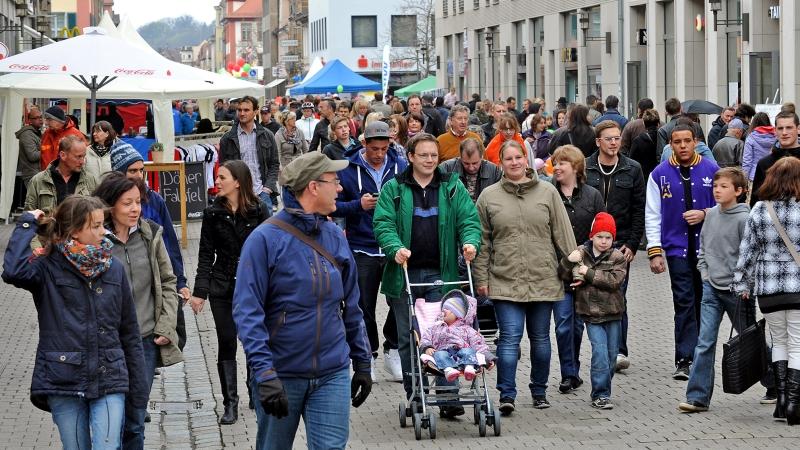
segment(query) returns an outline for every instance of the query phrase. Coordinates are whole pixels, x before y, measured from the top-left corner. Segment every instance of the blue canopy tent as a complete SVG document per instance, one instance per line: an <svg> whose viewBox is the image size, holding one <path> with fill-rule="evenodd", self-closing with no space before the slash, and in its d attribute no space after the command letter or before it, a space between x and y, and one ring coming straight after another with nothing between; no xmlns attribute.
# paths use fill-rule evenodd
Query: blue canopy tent
<svg viewBox="0 0 800 450"><path fill-rule="evenodd" d="M289 88L292 96L310 94L336 93L339 85L343 88L341 92L354 93L368 91L380 91L382 87L381 83L372 81L352 71L336 58L326 63L323 68L307 81Z"/></svg>

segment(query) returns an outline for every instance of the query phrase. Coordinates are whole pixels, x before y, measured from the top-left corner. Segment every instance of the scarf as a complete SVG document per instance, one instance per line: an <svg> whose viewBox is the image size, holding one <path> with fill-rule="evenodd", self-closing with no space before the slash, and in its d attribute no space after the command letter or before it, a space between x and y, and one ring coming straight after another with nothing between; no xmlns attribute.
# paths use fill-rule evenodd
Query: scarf
<svg viewBox="0 0 800 450"><path fill-rule="evenodd" d="M286 142L287 142L294 145L300 145L300 140L298 136L297 135L297 128L295 127L293 131L290 133L287 128L284 127L283 130L284 137Z"/></svg>
<svg viewBox="0 0 800 450"><path fill-rule="evenodd" d="M407 133L408 137L408 138L412 138L417 134L419 133L417 132L408 131Z"/></svg>
<svg viewBox="0 0 800 450"><path fill-rule="evenodd" d="M111 267L112 259L112 255L111 251L113 244L107 237L104 237L99 245L86 245L71 239L55 244L56 247L75 268L82 274L90 279L97 278Z"/></svg>
<svg viewBox="0 0 800 450"><path fill-rule="evenodd" d="M101 144L95 144L92 148L97 155L102 158L103 157L110 152L111 148L110 147L106 147Z"/></svg>

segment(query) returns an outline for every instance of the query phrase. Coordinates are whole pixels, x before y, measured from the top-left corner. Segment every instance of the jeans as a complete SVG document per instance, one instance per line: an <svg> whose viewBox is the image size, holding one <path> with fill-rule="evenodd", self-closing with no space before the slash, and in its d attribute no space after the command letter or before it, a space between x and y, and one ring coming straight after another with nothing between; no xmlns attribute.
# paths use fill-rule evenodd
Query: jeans
<svg viewBox="0 0 800 450"><path fill-rule="evenodd" d="M621 287L625 308L622 315L619 345L619 353L627 357L629 355L627 343L628 319L627 294L630 272L630 264L628 262L626 276Z"/></svg>
<svg viewBox="0 0 800 450"><path fill-rule="evenodd" d="M702 281L698 270L696 257L690 256L689 258L671 257L666 258L669 271L675 313L674 318L675 359L676 365L680 360L691 361L698 339L700 315L700 306L702 298Z"/></svg>
<svg viewBox="0 0 800 450"><path fill-rule="evenodd" d="M271 217L273 209L273 204L271 196L266 192L263 191L258 194L258 196L266 210L268 218Z"/></svg>
<svg viewBox="0 0 800 450"><path fill-rule="evenodd" d="M525 302L516 302L493 300L495 308L499 331L499 338L497 346L497 387L501 398L508 398L515 399L517 394L515 377L519 352L523 330L527 327L528 336L531 343L531 361L530 388L534 397L545 396L549 374L551 354L550 334L550 319L554 302L539 301Z"/></svg>
<svg viewBox="0 0 800 450"><path fill-rule="evenodd" d="M411 376L411 342L410 338L411 328L409 308L406 298L394 298L389 301L394 308L397 333L397 341L403 375L403 384L408 399L412 394ZM410 283L432 283L441 279L440 270L428 268L408 268ZM425 298L427 302L439 302L443 296L440 287L434 286L414 287L412 291L413 298Z"/></svg>
<svg viewBox="0 0 800 450"><path fill-rule="evenodd" d="M318 378L280 378L288 399L288 416L278 419L272 415L267 415L259 401L254 401L258 428L255 450L278 450L291 449L301 416L305 424L308 449L345 449L349 437L350 387L349 367ZM258 383L254 377L250 384L253 392L258 392Z"/></svg>
<svg viewBox="0 0 800 450"><path fill-rule="evenodd" d="M128 402L125 403L125 420L123 436L123 444L122 448L128 450L141 450L144 446L144 437L146 408L141 409L135 408ZM155 336L151 334L142 338L144 358L144 371L147 383L147 391L150 392L159 358L159 348L154 341Z"/></svg>
<svg viewBox="0 0 800 450"><path fill-rule="evenodd" d="M621 324L621 320L613 320L608 322L596 323L586 323L587 333L589 339L591 343L592 351L590 376L592 385L591 394L592 399L611 397L611 382L614 377L616 357L618 353L618 344L620 336Z"/></svg>
<svg viewBox="0 0 800 450"><path fill-rule="evenodd" d="M450 349L435 351L433 357L436 365L438 369L453 368L457 368L469 365L477 366L478 362L475 349L471 348L464 348L460 349L454 348L448 348Z"/></svg>
<svg viewBox="0 0 800 450"><path fill-rule="evenodd" d="M736 308L739 301L734 294L729 291L716 289L708 281L704 281L701 305L700 328L697 346L694 352L694 357L686 392L687 401L700 403L708 407L713 393L715 372L715 354L720 325L723 314L727 314L737 333L750 324L755 323L755 313L752 301L747 301L748 307L744 305L740 308L739 317L736 317Z"/></svg>
<svg viewBox="0 0 800 450"><path fill-rule="evenodd" d="M555 323L555 331L561 375L562 379L570 377L579 378L579 371L580 363L579 359L583 330L583 322L580 318L574 311L574 292L565 292L564 299L553 304L553 315Z"/></svg>
<svg viewBox="0 0 800 450"><path fill-rule="evenodd" d="M772 337L772 362L786 360L790 369L800 370L800 311L796 310L786 310L763 314L766 320Z"/></svg>
<svg viewBox="0 0 800 450"><path fill-rule="evenodd" d="M366 329L373 357L377 356L380 344L376 319L376 309L380 283L385 264L385 257L372 256L359 252L353 252L358 271L358 283L360 294L359 305L363 312ZM383 327L383 332L385 340L384 351L397 347L397 334L393 308L390 303L389 312Z"/></svg>
<svg viewBox="0 0 800 450"><path fill-rule="evenodd" d="M48 396L48 403L51 410L52 418L58 429L62 445L65 450L112 449L119 449L124 419L125 401L125 393L116 393L90 400L81 397L54 395Z"/></svg>

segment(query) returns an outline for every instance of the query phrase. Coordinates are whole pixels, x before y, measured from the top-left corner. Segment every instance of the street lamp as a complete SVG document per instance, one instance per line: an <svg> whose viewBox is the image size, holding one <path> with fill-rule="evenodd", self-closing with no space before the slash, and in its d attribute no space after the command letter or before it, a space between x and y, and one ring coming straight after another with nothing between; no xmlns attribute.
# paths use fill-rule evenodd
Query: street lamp
<svg viewBox="0 0 800 450"><path fill-rule="evenodd" d="M709 0L709 7L713 15L713 19L714 31L718 31L717 30L718 25L728 26L733 25L742 25L742 19L717 19L718 14L722 9L722 0Z"/></svg>
<svg viewBox="0 0 800 450"><path fill-rule="evenodd" d="M15 12L16 16L22 19L28 16L28 6L26 0L16 0L15 3Z"/></svg>

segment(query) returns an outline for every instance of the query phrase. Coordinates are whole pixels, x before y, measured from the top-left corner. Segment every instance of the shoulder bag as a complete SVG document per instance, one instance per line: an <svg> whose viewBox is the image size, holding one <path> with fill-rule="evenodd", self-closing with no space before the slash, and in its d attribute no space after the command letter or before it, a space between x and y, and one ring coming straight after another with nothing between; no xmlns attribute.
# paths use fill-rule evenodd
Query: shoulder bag
<svg viewBox="0 0 800 450"><path fill-rule="evenodd" d="M282 220L275 217L272 217L265 222L274 225L289 233L313 249L327 260L340 272L342 272L341 265L336 260L333 255L318 242L301 231L296 227Z"/></svg>

